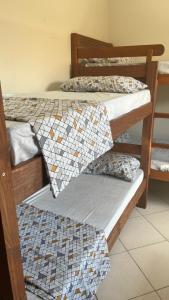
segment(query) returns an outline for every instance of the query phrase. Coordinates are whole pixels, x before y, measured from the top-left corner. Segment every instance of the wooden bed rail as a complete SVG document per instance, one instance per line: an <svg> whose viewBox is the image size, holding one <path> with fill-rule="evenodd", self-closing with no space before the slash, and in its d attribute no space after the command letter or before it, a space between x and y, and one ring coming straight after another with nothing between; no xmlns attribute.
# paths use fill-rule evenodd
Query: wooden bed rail
<svg viewBox="0 0 169 300"><path fill-rule="evenodd" d="M154 114L154 118L163 118L161 119L165 118L163 119L169 119L169 113L163 113L157 112Z"/></svg>
<svg viewBox="0 0 169 300"><path fill-rule="evenodd" d="M146 66L145 64L135 65L124 65L110 67L110 66L99 67L101 66L93 67L86 67L82 64L78 63L80 64L73 64L72 67L71 71L72 71L71 75L72 77L81 76L103 76L114 75L125 76L129 76L140 79L140 80L144 78L145 78L146 72Z"/></svg>
<svg viewBox="0 0 169 300"><path fill-rule="evenodd" d="M0 279L0 300L26 300L26 297L24 285L24 280L21 259L20 250L20 246L18 230L18 226L16 216L16 210L15 203L13 199L12 188L12 181L10 160L8 148L7 133L5 124L2 95L0 89Z"/></svg>
<svg viewBox="0 0 169 300"><path fill-rule="evenodd" d="M129 46L109 47L79 47L77 51L78 51L78 58L101 58L120 57L146 57L147 55L158 56L162 55L164 52L164 46L160 44L155 44L157 45L143 45ZM151 49L152 53L150 55L150 51Z"/></svg>
<svg viewBox="0 0 169 300"><path fill-rule="evenodd" d="M77 47L93 47L98 46L113 47L113 45L111 43L107 43L102 41L81 35L76 33L72 33L71 36L71 63L74 64L78 63L77 52Z"/></svg>

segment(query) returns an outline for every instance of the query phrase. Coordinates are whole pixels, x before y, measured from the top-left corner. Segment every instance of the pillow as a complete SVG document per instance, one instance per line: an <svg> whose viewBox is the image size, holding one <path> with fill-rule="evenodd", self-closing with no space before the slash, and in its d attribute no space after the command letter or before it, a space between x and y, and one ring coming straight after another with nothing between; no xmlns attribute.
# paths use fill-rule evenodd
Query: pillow
<svg viewBox="0 0 169 300"><path fill-rule="evenodd" d="M135 63L135 57L118 57L114 58L89 58L79 59L79 63L81 63L87 67L95 67L100 66L98 67L109 66L114 66L115 64L120 65L125 65L125 64L129 65Z"/></svg>
<svg viewBox="0 0 169 300"><path fill-rule="evenodd" d="M106 175L110 175L130 182L134 180L136 175L137 170L140 168L140 164L139 160L129 155L115 153L111 150L110 150L89 164L85 170L84 169L84 173L88 174L99 175L103 174Z"/></svg>
<svg viewBox="0 0 169 300"><path fill-rule="evenodd" d="M64 91L75 92L105 92L124 93L133 93L143 89L147 88L147 85L131 77L119 76L91 76L85 77L87 76L83 76L81 77L76 77L69 80L65 82L61 85L61 89Z"/></svg>
<svg viewBox="0 0 169 300"><path fill-rule="evenodd" d="M80 63L86 66L100 66L108 64L108 65L111 64L118 63L118 58L82 58L84 59L79 59L79 63Z"/></svg>
<svg viewBox="0 0 169 300"><path fill-rule="evenodd" d="M117 137L114 141L114 143L131 143L131 138L129 133L127 132L122 133L119 137Z"/></svg>

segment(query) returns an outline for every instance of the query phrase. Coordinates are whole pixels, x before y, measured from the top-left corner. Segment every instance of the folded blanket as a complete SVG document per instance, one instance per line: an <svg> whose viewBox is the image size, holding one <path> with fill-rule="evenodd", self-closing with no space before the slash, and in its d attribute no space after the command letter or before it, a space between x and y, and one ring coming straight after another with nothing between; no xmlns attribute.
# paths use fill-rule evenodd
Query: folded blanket
<svg viewBox="0 0 169 300"><path fill-rule="evenodd" d="M65 188L70 181L81 173L89 163L110 149L111 149L113 144L110 126L105 105L101 103L93 101L86 101L33 98L19 98L12 97L8 98L5 98L4 105L6 119L27 122L31 123L46 163L48 173L50 177L51 185L55 196Z"/></svg>
<svg viewBox="0 0 169 300"><path fill-rule="evenodd" d="M19 230L24 273L27 290L45 300L62 300L66 299L70 300L83 299L87 299L91 300L96 292L97 288L106 275L110 267L107 244L103 232L90 225L79 223L65 217L56 215L51 212L44 211L26 204L22 204L17 207L17 213L19 225Z"/></svg>

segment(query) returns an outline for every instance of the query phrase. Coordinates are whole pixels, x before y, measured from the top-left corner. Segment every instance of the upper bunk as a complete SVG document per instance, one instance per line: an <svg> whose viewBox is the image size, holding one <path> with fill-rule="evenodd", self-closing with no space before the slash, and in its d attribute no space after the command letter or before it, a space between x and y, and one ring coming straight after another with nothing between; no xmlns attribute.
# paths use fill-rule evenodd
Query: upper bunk
<svg viewBox="0 0 169 300"><path fill-rule="evenodd" d="M121 133L142 119L146 118L153 111L154 107L157 79L157 62L151 60L153 56L161 56L164 52L164 46L159 44L157 45L148 45L126 46L114 47L113 44L104 42L85 36L75 33L71 33L71 77L84 76L107 76L111 75L128 76L133 77L147 84L151 94L151 102L134 109L127 113L111 121L111 125L113 137L117 137ZM136 57L137 58L144 57L146 62L139 64L121 65L117 64L98 66L98 64L90 66L90 64L87 66L81 61L85 59L98 58L119 58L119 57L123 58L128 57ZM136 99L137 101L137 94Z"/></svg>
<svg viewBox="0 0 169 300"><path fill-rule="evenodd" d="M151 118L154 107L157 77L157 62L152 62L152 57L153 55L157 56L162 54L165 49L162 45L131 46L123 47L115 47L111 44L77 34L73 33L71 36L71 70L72 76L103 75L118 75L131 76L142 81L147 84L151 94L151 100L150 98L141 105L137 93L133 94L123 95L118 94L118 96L112 101L113 109L119 107L120 111L122 107L126 109L126 97L130 101L137 102L139 105L132 110L133 106L126 113L125 109L122 114L110 118L111 129L113 138L118 137L123 132L137 122L148 117ZM27 196L36 191L48 182L45 175L43 159L36 146L35 152L32 156L23 161L21 160L18 165L12 167L13 189L14 187L16 203ZM115 65L107 67L86 67L77 60L92 57L135 57L145 57L145 63L136 65L124 66ZM30 97L49 99L66 99L68 100L77 98L83 93L71 93L56 91L54 92L46 92L39 94L34 94L13 95L14 98L18 96L32 98ZM22 138L22 145L30 147L31 143L34 148L35 146L34 136L32 138L32 129L26 125L27 130L26 135L26 140L29 136L29 142L23 141L23 130L25 130L25 124L20 122L15 122L18 124L12 125L12 131L10 132L10 126L7 126L9 136L15 133L15 144L17 141L17 136L16 131ZM145 123L143 136L145 141L148 140L150 143L150 120ZM15 147L18 149L17 154L23 154L21 147ZM96 93L91 93L90 97L93 99L96 97ZM88 93L85 93L81 99L86 99ZM142 148L144 151L147 146L145 142ZM111 103L111 99L108 99L107 103ZM149 132L148 136L146 138L147 132ZM29 175L31 169L31 176L27 176ZM146 162L146 158L142 159ZM27 149L26 147L26 153L28 153ZM102 96L104 98L104 92ZM30 143L30 138L32 139Z"/></svg>

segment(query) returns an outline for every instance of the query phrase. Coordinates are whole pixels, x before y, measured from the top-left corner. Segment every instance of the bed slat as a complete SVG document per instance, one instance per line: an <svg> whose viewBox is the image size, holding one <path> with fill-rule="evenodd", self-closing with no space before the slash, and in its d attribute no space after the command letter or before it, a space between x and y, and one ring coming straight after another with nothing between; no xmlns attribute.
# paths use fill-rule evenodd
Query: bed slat
<svg viewBox="0 0 169 300"><path fill-rule="evenodd" d="M86 67L81 64L76 64L72 65L72 77L79 76L103 76L114 75L129 76L140 79L145 77L146 72L146 68L145 64L125 66L101 67Z"/></svg>
<svg viewBox="0 0 169 300"><path fill-rule="evenodd" d="M121 133L125 131L133 125L150 115L152 111L152 103L149 103L145 105L132 111L127 114L126 114L123 116L113 120L110 122L112 133L113 138L114 138L118 137Z"/></svg>
<svg viewBox="0 0 169 300"><path fill-rule="evenodd" d="M150 54L154 56L162 55L164 51L164 46L160 44L156 44L158 45L142 45L130 46L110 47L79 47L77 51L78 57L79 58L104 58L109 57L107 58L114 57L142 57L142 56L146 57L149 54L150 48L153 53Z"/></svg>

